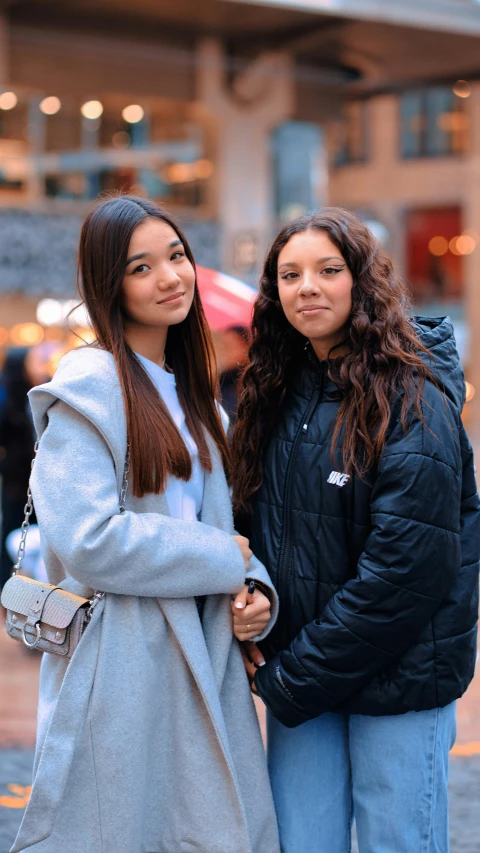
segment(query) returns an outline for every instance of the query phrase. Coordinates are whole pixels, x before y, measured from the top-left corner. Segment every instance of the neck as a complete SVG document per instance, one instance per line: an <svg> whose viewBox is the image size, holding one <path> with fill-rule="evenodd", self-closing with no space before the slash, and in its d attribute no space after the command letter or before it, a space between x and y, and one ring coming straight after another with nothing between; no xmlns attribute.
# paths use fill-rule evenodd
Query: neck
<svg viewBox="0 0 480 853"><path fill-rule="evenodd" d="M310 340L310 343L317 358L322 361L327 359L333 347L337 347L332 352L332 358L337 358L348 353L348 345L344 344L340 346L336 346L343 340L344 334L328 340L322 339Z"/></svg>
<svg viewBox="0 0 480 853"><path fill-rule="evenodd" d="M163 366L165 355L165 349L168 331L168 327L151 327L141 326L125 323L124 328L125 339L132 350L160 366Z"/></svg>

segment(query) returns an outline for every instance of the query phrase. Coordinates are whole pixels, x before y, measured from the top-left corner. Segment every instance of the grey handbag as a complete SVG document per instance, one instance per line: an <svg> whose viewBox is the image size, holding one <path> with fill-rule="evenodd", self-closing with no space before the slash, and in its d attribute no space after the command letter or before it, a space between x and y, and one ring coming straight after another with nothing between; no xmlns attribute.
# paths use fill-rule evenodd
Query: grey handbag
<svg viewBox="0 0 480 853"><path fill-rule="evenodd" d="M12 576L3 587L1 601L6 610L6 629L10 637L22 641L29 648L58 655L70 659L77 646L98 602L106 595L102 592L96 592L90 600L74 594L53 585L41 582L19 574L25 553L26 540L33 508L33 500L31 490L29 485L17 557ZM128 446L119 503L120 513L125 512L125 502L128 482L129 458ZM38 440L35 445L35 456L38 449Z"/></svg>

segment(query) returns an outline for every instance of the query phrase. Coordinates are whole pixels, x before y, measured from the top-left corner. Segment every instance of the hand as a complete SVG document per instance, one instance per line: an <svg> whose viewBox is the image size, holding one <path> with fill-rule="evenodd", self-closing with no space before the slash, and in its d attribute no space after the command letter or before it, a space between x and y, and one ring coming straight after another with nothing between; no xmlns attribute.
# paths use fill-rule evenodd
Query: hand
<svg viewBox="0 0 480 853"><path fill-rule="evenodd" d="M234 535L233 537L241 551L245 564L245 570L248 571L250 559L252 556L252 552L249 546L249 540L245 537L238 535Z"/></svg>
<svg viewBox="0 0 480 853"><path fill-rule="evenodd" d="M240 644L240 647L244 664L252 692L257 695L259 695L253 680L257 669L261 666L265 665L265 659L255 643L245 642Z"/></svg>
<svg viewBox="0 0 480 853"><path fill-rule="evenodd" d="M252 595L248 596L248 587L246 584L237 595L232 603L233 621L233 630L234 634L240 642L250 640L262 633L270 618L271 605L267 596L259 590L255 589Z"/></svg>

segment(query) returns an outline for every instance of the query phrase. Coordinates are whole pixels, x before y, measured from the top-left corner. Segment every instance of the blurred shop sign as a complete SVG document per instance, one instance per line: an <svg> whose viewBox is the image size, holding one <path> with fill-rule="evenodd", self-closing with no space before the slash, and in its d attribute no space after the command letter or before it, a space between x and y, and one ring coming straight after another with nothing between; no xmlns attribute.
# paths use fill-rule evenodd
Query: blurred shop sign
<svg viewBox="0 0 480 853"><path fill-rule="evenodd" d="M255 270L258 256L258 243L254 234L250 232L241 232L233 239L233 266L238 272L246 274Z"/></svg>

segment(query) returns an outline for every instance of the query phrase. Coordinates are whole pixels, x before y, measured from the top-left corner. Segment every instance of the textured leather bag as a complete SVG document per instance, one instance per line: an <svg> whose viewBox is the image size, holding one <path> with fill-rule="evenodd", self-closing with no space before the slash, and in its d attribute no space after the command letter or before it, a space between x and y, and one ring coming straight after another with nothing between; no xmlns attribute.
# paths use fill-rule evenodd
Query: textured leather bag
<svg viewBox="0 0 480 853"><path fill-rule="evenodd" d="M96 605L106 594L102 592L96 592L91 600L71 593L53 585L37 581L19 574L25 553L26 540L33 508L32 494L29 486L24 520L21 529L22 533L17 557L12 576L3 587L1 601L6 610L6 632L13 638L22 641L29 648L62 656L70 660L90 620ZM125 512L125 504L129 463L128 447L119 504L120 512ZM35 445L35 456L38 449L38 441Z"/></svg>
<svg viewBox="0 0 480 853"><path fill-rule="evenodd" d="M78 643L91 616L91 604L89 600L65 591L54 586L16 574L4 585L1 601L7 611L6 622L7 633L14 639L22 640L28 647L70 658Z"/></svg>

